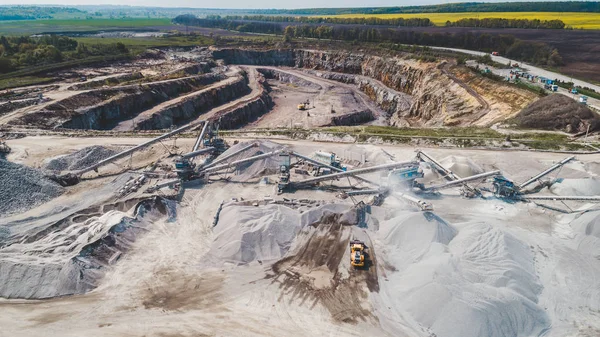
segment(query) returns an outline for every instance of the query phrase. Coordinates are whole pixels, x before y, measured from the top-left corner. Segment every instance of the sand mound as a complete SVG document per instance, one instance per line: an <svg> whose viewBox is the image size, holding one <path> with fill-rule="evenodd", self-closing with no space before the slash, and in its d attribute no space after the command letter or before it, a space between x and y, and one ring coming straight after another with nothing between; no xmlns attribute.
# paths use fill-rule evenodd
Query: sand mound
<svg viewBox="0 0 600 337"><path fill-rule="evenodd" d="M550 188L551 192L557 195L568 196L596 196L600 195L600 178L596 177L591 178L575 179L561 179L554 184Z"/></svg>
<svg viewBox="0 0 600 337"><path fill-rule="evenodd" d="M45 164L44 169L54 171L70 171L83 169L92 165L117 153L117 151L101 146L90 146L68 155L62 156L52 159Z"/></svg>
<svg viewBox="0 0 600 337"><path fill-rule="evenodd" d="M241 182L249 181L262 176L267 175L276 174L279 169L279 156L275 155L268 158L263 159L250 163L246 163L239 166L231 180ZM283 146L269 141L256 141L252 142L239 143L231 147L219 157L224 157L235 152L252 143L257 142L258 146L247 150L227 160L227 162L230 162L278 150L283 148Z"/></svg>
<svg viewBox="0 0 600 337"><path fill-rule="evenodd" d="M588 173L591 175L597 176L600 175L600 162L586 162L588 163L584 163L584 167L587 173Z"/></svg>
<svg viewBox="0 0 600 337"><path fill-rule="evenodd" d="M587 107L579 103L572 99L561 94L553 94L536 101L524 108L515 118L515 122L522 127L551 130L560 130L572 133L585 132L589 124L591 131L600 130L600 117Z"/></svg>
<svg viewBox="0 0 600 337"><path fill-rule="evenodd" d="M457 175L462 178L468 177L473 175L482 173L485 171L470 159L471 158L460 156L448 156L439 161L444 168L448 169L453 172Z"/></svg>
<svg viewBox="0 0 600 337"><path fill-rule="evenodd" d="M438 336L474 337L479 336L521 336L538 335L551 325L543 309L537 305L537 296L541 290L533 263L533 256L527 245L512 236L486 224L467 225L457 232L440 218L435 217L427 218L421 214L404 214L383 223L381 234L388 245L385 259L398 270L390 274L384 292L398 310L410 313L415 320Z"/></svg>
<svg viewBox="0 0 600 337"><path fill-rule="evenodd" d="M219 221L214 230L215 238L210 253L222 260L237 263L247 263L257 260L269 260L281 258L288 250L294 237L300 229L300 216L298 212L290 208L278 205L269 205L264 207L242 206L233 206L225 207L220 214Z"/></svg>
<svg viewBox="0 0 600 337"><path fill-rule="evenodd" d="M349 205L329 204L301 213L299 211L283 206L274 204L261 207L234 205L224 207L220 214L219 221L214 230L215 237L209 254L216 257L221 261L237 263L247 263L257 260L261 261L279 259L283 257L290 248L297 234L301 229L319 221L328 214L340 214L348 210ZM339 220L351 223L356 217L356 213L348 212ZM366 219L369 224L374 225L372 221Z"/></svg>
<svg viewBox="0 0 600 337"><path fill-rule="evenodd" d="M581 234L578 246L578 251L596 258L596 259L600 259L600 211L591 212L585 213L573 220L570 224L574 231Z"/></svg>
<svg viewBox="0 0 600 337"><path fill-rule="evenodd" d="M50 200L62 194L64 190L61 186L45 177L43 173L38 170L22 165L0 159L0 216L26 211Z"/></svg>
<svg viewBox="0 0 600 337"><path fill-rule="evenodd" d="M596 211L594 212L590 212L582 214L581 216L571 222L571 225L575 231L587 235L594 236L600 239L600 211Z"/></svg>
<svg viewBox="0 0 600 337"><path fill-rule="evenodd" d="M12 244L0 249L0 297L36 299L83 293L97 287L97 281L102 277L107 266L116 262L121 255L129 249L136 236L144 232L144 227L163 218L167 211L166 204L160 199L149 199L136 205L135 218L124 212L112 210L99 217L93 217L81 222L68 223L69 219L62 221L60 226L26 239L14 238Z"/></svg>

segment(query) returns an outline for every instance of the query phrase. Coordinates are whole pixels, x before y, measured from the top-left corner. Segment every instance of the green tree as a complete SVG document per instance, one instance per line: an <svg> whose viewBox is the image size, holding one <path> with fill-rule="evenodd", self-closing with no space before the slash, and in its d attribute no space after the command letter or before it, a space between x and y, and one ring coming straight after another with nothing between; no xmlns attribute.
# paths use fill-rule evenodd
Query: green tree
<svg viewBox="0 0 600 337"><path fill-rule="evenodd" d="M0 57L0 73L6 73L11 71L15 68L14 67L10 59L4 57Z"/></svg>

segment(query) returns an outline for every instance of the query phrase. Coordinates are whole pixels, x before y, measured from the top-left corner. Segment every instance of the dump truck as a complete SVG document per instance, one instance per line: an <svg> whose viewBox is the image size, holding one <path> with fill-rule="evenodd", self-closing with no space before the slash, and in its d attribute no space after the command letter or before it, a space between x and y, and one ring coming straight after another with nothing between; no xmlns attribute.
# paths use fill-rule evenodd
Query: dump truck
<svg viewBox="0 0 600 337"><path fill-rule="evenodd" d="M363 242L359 240L353 240L350 242L351 264L352 266L356 268L364 267L365 265L365 251L367 247L364 242Z"/></svg>

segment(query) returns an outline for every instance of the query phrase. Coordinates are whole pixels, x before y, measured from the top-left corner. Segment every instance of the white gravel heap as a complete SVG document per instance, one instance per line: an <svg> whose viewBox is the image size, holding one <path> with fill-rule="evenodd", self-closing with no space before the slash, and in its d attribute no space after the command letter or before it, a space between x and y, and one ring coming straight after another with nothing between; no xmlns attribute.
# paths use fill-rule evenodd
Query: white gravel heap
<svg viewBox="0 0 600 337"><path fill-rule="evenodd" d="M594 211L582 214L573 220L570 224L572 228L578 235L579 242L577 246L577 250L585 254L590 255L597 259L600 259L600 211Z"/></svg>
<svg viewBox="0 0 600 337"><path fill-rule="evenodd" d="M235 172L235 174L231 179L232 181L245 182L267 175L275 174L279 171L280 160L278 154L270 157L258 160L253 162L240 165ZM227 160L227 162L231 162L282 149L284 146L269 141L259 140L257 141L239 143L231 147L220 156L221 158L241 149L254 142L258 142L258 146L247 150Z"/></svg>
<svg viewBox="0 0 600 337"><path fill-rule="evenodd" d="M60 195L64 192L63 188L55 182L47 178L41 171L22 165L10 162L0 158L0 216L27 211Z"/></svg>
<svg viewBox="0 0 600 337"><path fill-rule="evenodd" d="M300 213L290 208L279 205L268 205L264 207L244 206L235 206L225 207L220 214L219 221L214 230L215 237L211 249L211 254L215 255L221 260L236 263L247 263L257 260L271 260L283 257L287 251L300 228Z"/></svg>
<svg viewBox="0 0 600 337"><path fill-rule="evenodd" d="M319 221L325 214L338 213L343 213L349 209L350 205L338 204L327 204L302 213L296 210L280 205L271 204L259 207L235 205L224 207L220 214L219 221L214 230L215 237L209 253L220 261L243 264L257 260L266 261L282 258L290 248L298 232L303 228ZM352 214L348 214L347 218L352 218Z"/></svg>
<svg viewBox="0 0 600 337"><path fill-rule="evenodd" d="M460 177L463 178L479 174L484 172L484 170L474 162L470 158L461 156L448 156L440 160L440 164L454 173Z"/></svg>
<svg viewBox="0 0 600 337"><path fill-rule="evenodd" d="M550 324L550 320L542 307L537 304L542 287L536 274L532 253L527 244L497 228L484 223L463 224L460 229L455 228L436 216L427 217L424 213L405 213L382 223L380 234L388 249L386 256L397 270L387 275L388 280L387 295L397 310L406 311L423 326L429 327L437 336L456 337L470 337L539 336Z"/></svg>
<svg viewBox="0 0 600 337"><path fill-rule="evenodd" d="M564 196L596 196L600 195L600 178L596 177L591 178L573 179L564 179L560 180L551 186L550 190L554 194Z"/></svg>
<svg viewBox="0 0 600 337"><path fill-rule="evenodd" d="M117 153L117 151L101 146L95 145L97 146L90 146L68 155L58 157L50 160L44 167L44 169L54 171L72 171L86 168L92 165Z"/></svg>

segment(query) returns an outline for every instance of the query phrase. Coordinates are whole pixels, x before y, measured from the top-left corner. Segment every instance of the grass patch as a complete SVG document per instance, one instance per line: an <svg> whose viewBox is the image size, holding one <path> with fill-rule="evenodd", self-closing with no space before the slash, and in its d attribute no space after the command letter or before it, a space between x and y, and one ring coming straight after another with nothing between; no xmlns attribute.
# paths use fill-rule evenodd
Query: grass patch
<svg viewBox="0 0 600 337"><path fill-rule="evenodd" d="M0 79L0 90L8 89L17 87L34 85L47 83L51 82L54 78L46 77L25 76L21 77L6 79Z"/></svg>
<svg viewBox="0 0 600 337"><path fill-rule="evenodd" d="M129 19L80 19L58 20L48 19L50 20L28 20L0 22L0 34L5 35L13 35L34 34L46 32L78 32L93 31L103 29L137 29L147 27L171 25L171 19L155 18L131 18Z"/></svg>
<svg viewBox="0 0 600 337"><path fill-rule="evenodd" d="M568 12L475 12L466 12L462 13L422 13L400 14L356 14L336 15L331 17L350 18L356 18L375 17L383 19L404 18L428 18L437 26L445 26L446 21L455 21L465 18L495 18L518 19L561 20L568 26L579 29L600 29L600 13Z"/></svg>
<svg viewBox="0 0 600 337"><path fill-rule="evenodd" d="M327 132L354 133L370 135L387 135L425 137L458 137L481 138L492 138L501 139L507 136L488 128L466 127L436 128L400 128L384 126L369 126L341 127L331 127L323 128L322 131Z"/></svg>
<svg viewBox="0 0 600 337"><path fill-rule="evenodd" d="M19 77L35 75L36 74L59 70L73 67L98 63L105 62L111 62L131 58L131 56L127 54L123 55L109 56L97 56L74 60L39 66L29 67L16 71L0 75L0 80L5 80L9 79L15 82L15 78Z"/></svg>

